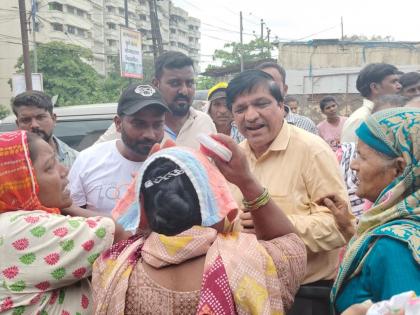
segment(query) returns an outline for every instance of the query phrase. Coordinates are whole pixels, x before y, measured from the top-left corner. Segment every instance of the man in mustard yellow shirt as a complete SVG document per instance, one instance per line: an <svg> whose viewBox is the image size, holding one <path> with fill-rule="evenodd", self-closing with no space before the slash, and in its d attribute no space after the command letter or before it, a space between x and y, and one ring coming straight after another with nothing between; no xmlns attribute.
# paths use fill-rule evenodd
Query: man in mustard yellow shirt
<svg viewBox="0 0 420 315"><path fill-rule="evenodd" d="M240 145L245 152L252 171L259 182L268 189L270 196L287 215L294 225L297 232L306 244L308 252L308 270L304 283L311 283L321 280L331 280L335 277L335 273L338 263L338 249L347 243L345 238L336 226L333 215L329 209L315 202L330 194L335 193L348 203L348 197L345 186L340 174L337 160L333 152L325 142L319 137L287 123L284 119L284 111L283 100L280 90L269 74L259 70L248 70L235 77L229 84L227 91L227 106L232 112L239 131L247 138ZM240 205L243 197L239 190L234 186L233 191L236 199ZM242 220L242 225L246 228L250 220Z"/></svg>

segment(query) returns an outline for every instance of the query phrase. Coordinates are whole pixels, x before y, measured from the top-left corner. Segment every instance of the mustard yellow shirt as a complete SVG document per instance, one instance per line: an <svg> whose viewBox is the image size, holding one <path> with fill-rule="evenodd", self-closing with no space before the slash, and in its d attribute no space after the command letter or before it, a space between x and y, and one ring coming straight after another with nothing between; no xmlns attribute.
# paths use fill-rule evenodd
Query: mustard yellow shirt
<svg viewBox="0 0 420 315"><path fill-rule="evenodd" d="M348 195L342 178L340 174L337 160L332 150L324 140L317 136L284 122L282 129L267 151L257 159L251 149L247 141L243 141L240 145L244 150L252 172L263 186L267 188L272 198L281 209L286 213L307 246L308 257L307 272L304 283L310 283L315 281L333 279L338 263L338 249L343 246L346 242L335 223L333 216L328 208L314 204L318 199L332 193L337 194L343 199L348 201ZM242 194L236 186L232 185L234 197L240 206L242 203Z"/></svg>

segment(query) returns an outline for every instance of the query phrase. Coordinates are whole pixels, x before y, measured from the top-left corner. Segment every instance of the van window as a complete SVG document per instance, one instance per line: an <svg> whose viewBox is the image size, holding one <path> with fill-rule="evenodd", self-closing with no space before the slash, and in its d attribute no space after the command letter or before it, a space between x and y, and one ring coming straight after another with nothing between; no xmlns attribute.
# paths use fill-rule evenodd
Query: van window
<svg viewBox="0 0 420 315"><path fill-rule="evenodd" d="M78 151L80 151L92 145L108 128L112 123L112 119L104 119L102 120L96 120L62 121L58 122L55 128L54 133L59 139L63 141L71 147Z"/></svg>

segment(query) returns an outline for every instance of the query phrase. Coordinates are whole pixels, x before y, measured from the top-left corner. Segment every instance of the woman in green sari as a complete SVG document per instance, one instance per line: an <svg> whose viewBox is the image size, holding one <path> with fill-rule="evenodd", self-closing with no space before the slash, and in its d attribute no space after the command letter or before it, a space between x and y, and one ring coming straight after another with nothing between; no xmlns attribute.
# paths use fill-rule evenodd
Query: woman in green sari
<svg viewBox="0 0 420 315"><path fill-rule="evenodd" d="M376 302L387 299L399 293L412 290L420 295L420 169L419 165L420 155L420 110L412 108L395 108L378 112L367 119L356 131L359 140L357 146L357 157L350 166L356 171L358 179L358 188L356 193L359 197L367 199L373 203L372 207L362 215L354 235L347 248L331 293L332 303L336 312L341 313L353 305L369 300ZM344 207L335 196L326 202L334 202L336 207Z"/></svg>

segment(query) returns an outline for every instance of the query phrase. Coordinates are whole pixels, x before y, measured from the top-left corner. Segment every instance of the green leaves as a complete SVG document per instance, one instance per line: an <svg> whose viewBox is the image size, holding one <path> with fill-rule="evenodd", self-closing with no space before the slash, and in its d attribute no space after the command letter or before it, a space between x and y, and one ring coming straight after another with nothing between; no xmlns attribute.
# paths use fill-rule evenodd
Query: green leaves
<svg viewBox="0 0 420 315"><path fill-rule="evenodd" d="M117 101L121 92L130 82L129 78L120 78L119 60L119 56L107 56L111 57L108 61L108 75L106 77L98 73L92 65L93 55L89 49L75 45L62 42L56 41L37 45L38 69L43 75L44 91L50 96L58 95L58 106L98 103L118 102ZM150 83L153 75L153 61L151 58L143 57L144 80L135 80ZM18 72L23 72L23 58L20 57L15 67ZM33 51L30 51L31 62L33 65Z"/></svg>
<svg viewBox="0 0 420 315"><path fill-rule="evenodd" d="M244 63L253 61L258 60L271 58L271 55L269 51L273 49L272 45L267 41L260 38L257 38L241 46L239 42L233 42L225 44L224 47L226 49L219 50L215 50L213 57L213 60L222 62L222 66L225 67L240 64L240 54L242 50ZM210 65L207 69L208 70L216 68Z"/></svg>

